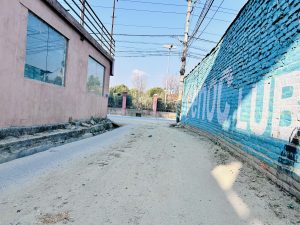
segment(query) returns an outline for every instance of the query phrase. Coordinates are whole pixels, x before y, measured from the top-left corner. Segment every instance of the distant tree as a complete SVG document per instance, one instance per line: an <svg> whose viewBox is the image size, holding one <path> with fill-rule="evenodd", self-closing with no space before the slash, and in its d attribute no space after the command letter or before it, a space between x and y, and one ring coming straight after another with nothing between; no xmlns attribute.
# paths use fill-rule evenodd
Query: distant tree
<svg viewBox="0 0 300 225"><path fill-rule="evenodd" d="M138 103L138 99L139 95L138 93L139 91L137 89L133 88L128 91L128 95L131 96L131 103L134 108L137 108Z"/></svg>
<svg viewBox="0 0 300 225"><path fill-rule="evenodd" d="M152 98L155 93L156 95L157 93L158 97L163 98L164 94L164 90L160 87L152 87L154 88L150 88L147 92L147 96Z"/></svg>
<svg viewBox="0 0 300 225"><path fill-rule="evenodd" d="M132 108L132 96L130 96L129 89L125 84L121 84L110 88L109 103L109 107L114 107L118 108L122 107L123 96L122 95L123 92L128 92L128 94L126 98L126 107L128 108Z"/></svg>
<svg viewBox="0 0 300 225"><path fill-rule="evenodd" d="M129 90L129 88L124 84L119 84L121 85L117 85L115 86L110 88L110 93L119 93L128 92Z"/></svg>
<svg viewBox="0 0 300 225"><path fill-rule="evenodd" d="M134 88L130 89L129 88L128 94L133 97L134 97L135 99L138 94L138 90Z"/></svg>
<svg viewBox="0 0 300 225"><path fill-rule="evenodd" d="M138 70L134 70L131 79L132 77L132 81L133 87L139 91L139 93L144 93L147 83L145 73L142 71Z"/></svg>
<svg viewBox="0 0 300 225"><path fill-rule="evenodd" d="M177 76L172 75L170 76L166 76L163 81L163 84L166 90L168 95L174 96L178 96L179 90L179 86L180 82L179 81L179 77Z"/></svg>
<svg viewBox="0 0 300 225"><path fill-rule="evenodd" d="M180 83L179 78L178 76L170 75L171 76L166 76L163 81L164 86L166 91L165 94L166 94L164 102L167 101L166 102L166 104L164 103L165 107L165 110L168 111L175 112L176 110L176 106L179 94L179 87Z"/></svg>
<svg viewBox="0 0 300 225"><path fill-rule="evenodd" d="M146 81L146 76L144 72L139 70L134 70L132 76L132 81L133 87L138 91L136 92L135 105L137 110L142 110L143 108L144 93L146 86L147 82Z"/></svg>

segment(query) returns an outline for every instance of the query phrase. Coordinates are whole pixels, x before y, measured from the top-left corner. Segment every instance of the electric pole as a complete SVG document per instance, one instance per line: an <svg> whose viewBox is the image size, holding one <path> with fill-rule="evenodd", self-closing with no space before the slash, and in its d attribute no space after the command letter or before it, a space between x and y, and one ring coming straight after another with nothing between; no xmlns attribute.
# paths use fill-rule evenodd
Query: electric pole
<svg viewBox="0 0 300 225"><path fill-rule="evenodd" d="M185 29L183 45L183 50L181 60L180 78L179 91L178 100L178 104L176 114L176 121L179 122L180 118L181 110L181 106L183 91L183 81L185 73L186 61L187 54L188 48L188 40L189 42L188 36L189 30L190 18L192 10L192 1L194 0L187 0L188 4L186 18Z"/></svg>
<svg viewBox="0 0 300 225"><path fill-rule="evenodd" d="M81 25L84 26L85 12L85 8L86 0L81 0Z"/></svg>
<svg viewBox="0 0 300 225"><path fill-rule="evenodd" d="M112 51L113 39L114 25L115 14L115 10L116 0L113 0L113 5L112 20L111 33L111 37L110 50L110 54Z"/></svg>
<svg viewBox="0 0 300 225"><path fill-rule="evenodd" d="M167 70L165 85L165 111L167 108L167 99L168 83L168 77L169 73L170 61L171 50L176 48L177 47L172 44L168 44L170 45L163 45L163 47L168 49L169 51L168 59Z"/></svg>

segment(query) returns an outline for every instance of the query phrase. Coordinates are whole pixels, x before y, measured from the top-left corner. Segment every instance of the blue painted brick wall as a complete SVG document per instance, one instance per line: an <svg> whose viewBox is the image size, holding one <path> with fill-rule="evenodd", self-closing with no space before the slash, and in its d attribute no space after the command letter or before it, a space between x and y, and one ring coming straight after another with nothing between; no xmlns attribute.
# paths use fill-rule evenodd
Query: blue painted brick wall
<svg viewBox="0 0 300 225"><path fill-rule="evenodd" d="M291 175L295 180L299 180L300 170L299 144L297 141L300 134L300 27L300 0L294 0L281 1L275 0L249 0L236 19L218 44L188 75L184 81L184 89L182 105L182 122L186 124L205 131L238 145L246 152L253 155L273 167Z"/></svg>

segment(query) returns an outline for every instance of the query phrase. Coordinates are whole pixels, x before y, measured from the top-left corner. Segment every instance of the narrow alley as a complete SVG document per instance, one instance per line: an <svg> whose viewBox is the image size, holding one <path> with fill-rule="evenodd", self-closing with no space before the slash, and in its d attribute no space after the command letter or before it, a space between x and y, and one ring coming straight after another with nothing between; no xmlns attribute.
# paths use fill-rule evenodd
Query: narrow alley
<svg viewBox="0 0 300 225"><path fill-rule="evenodd" d="M0 15L0 225L242 225L300 225L300 0L204 0L101 0L1 0Z"/></svg>
<svg viewBox="0 0 300 225"><path fill-rule="evenodd" d="M122 125L121 127L101 135L53 148L47 151L8 162L0 165L0 199L1 225L56 224L76 224L93 225L97 224L106 225L110 224L151 225L180 225L184 224L195 225L217 224L240 225L271 225L300 224L299 203L295 199L268 180L265 176L239 160L206 138L184 128L170 127L171 122L167 120L112 116L112 120Z"/></svg>

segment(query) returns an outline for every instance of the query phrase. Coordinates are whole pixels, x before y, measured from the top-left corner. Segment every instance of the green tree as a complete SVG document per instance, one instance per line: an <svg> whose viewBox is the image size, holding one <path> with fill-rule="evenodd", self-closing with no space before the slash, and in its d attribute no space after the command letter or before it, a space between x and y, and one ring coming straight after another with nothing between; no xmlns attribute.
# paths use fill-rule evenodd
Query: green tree
<svg viewBox="0 0 300 225"><path fill-rule="evenodd" d="M126 107L128 108L132 108L133 103L132 100L133 99L131 95L130 96L130 91L128 87L124 84L120 84L110 88L109 101L109 107L113 107L120 108L122 107L123 96L122 95L123 92L128 92L126 99Z"/></svg>
<svg viewBox="0 0 300 225"><path fill-rule="evenodd" d="M124 84L119 84L121 85L117 85L115 86L110 88L110 93L113 94L111 93L115 93L119 94L118 93L122 94L124 92L128 92L129 90L129 88Z"/></svg>
<svg viewBox="0 0 300 225"><path fill-rule="evenodd" d="M128 94L134 98L136 98L138 96L138 92L140 92L135 88L133 88L129 90L128 93Z"/></svg>
<svg viewBox="0 0 300 225"><path fill-rule="evenodd" d="M158 97L163 98L164 96L164 90L160 87L154 87L150 89L147 91L147 96L152 98L155 93L156 95L157 93Z"/></svg>
<svg viewBox="0 0 300 225"><path fill-rule="evenodd" d="M137 109L141 108L140 99L140 95L141 97L142 93L140 93L138 89L134 88L133 88L131 89L130 89L128 93L129 95L130 97L131 95L131 103L133 107Z"/></svg>

